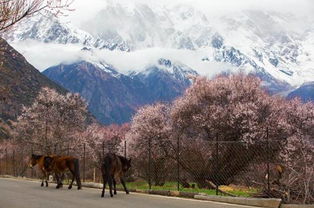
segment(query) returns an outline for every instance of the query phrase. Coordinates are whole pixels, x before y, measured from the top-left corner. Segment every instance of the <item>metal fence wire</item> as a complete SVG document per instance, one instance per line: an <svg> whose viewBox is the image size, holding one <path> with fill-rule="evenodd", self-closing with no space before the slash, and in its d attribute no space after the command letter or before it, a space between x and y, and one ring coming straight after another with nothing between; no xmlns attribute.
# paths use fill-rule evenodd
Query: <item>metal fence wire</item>
<svg viewBox="0 0 314 208"><path fill-rule="evenodd" d="M291 201L293 199L286 196L287 188L282 183L284 172L281 159L277 156L281 146L280 141L262 141L251 144L237 141L220 141L218 137L211 141L203 140L181 139L176 142L172 151L164 152L159 149L158 150L148 142L147 149L138 156L133 158L127 151L129 149L128 144L125 140L119 149L118 154L128 157L132 157L132 167L126 176L129 188L134 189L168 190L190 192L202 192L210 194L238 196L280 197L287 201ZM4 175L23 176L33 178L37 178L41 177L41 173L36 169L32 170L28 168L27 164L29 156L33 153L33 150L9 150L5 149L1 154L0 165L0 174ZM82 145L79 150L68 150L64 154L74 154L79 155L81 166L81 177L83 181L102 182L99 166L87 155L86 146ZM100 151L103 155L108 152L108 148L103 144ZM310 195L314 196L313 190L310 190Z"/></svg>
<svg viewBox="0 0 314 208"><path fill-rule="evenodd" d="M135 167L134 176L145 179L152 186L162 186L167 182L177 182L177 189L181 190L185 188L205 188L216 189L222 185L236 184L249 186L253 186L257 184L265 183L265 178L269 184L272 176L270 167L277 163L270 153L268 155L268 143L260 143L253 146L249 147L244 143L240 142L218 141L217 142L207 141L198 142L192 141L184 141L177 147L181 148L173 156L165 155L154 155L153 150L149 148L148 157L137 158L135 162ZM249 179L253 173L255 180ZM273 148L277 142L272 142ZM146 169L142 167L147 167Z"/></svg>
<svg viewBox="0 0 314 208"><path fill-rule="evenodd" d="M176 147L171 151L161 151L153 146L148 142L147 147L147 151L143 151L142 155L132 159L133 163L132 174L132 181L143 181L147 183L147 188L150 189L174 190L190 192L202 192L210 194L236 196L274 197L281 198L286 202L304 203L304 193L295 186L296 182L291 183L291 179L295 180L291 173L296 170L287 170L284 166L284 162L279 153L282 149L283 145L283 141L266 139L262 141L252 143L239 141L220 141L218 137L210 141L202 139L196 140L187 138L183 139L178 138L177 144L171 145ZM314 198L314 193L313 174L308 180L312 181L307 191L309 196L306 202L313 202Z"/></svg>

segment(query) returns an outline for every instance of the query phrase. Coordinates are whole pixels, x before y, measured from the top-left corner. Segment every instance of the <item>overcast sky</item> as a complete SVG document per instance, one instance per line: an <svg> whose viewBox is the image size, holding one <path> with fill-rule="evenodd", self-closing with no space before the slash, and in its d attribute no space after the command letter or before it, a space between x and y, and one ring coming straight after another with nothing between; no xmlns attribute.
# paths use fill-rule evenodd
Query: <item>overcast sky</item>
<svg viewBox="0 0 314 208"><path fill-rule="evenodd" d="M147 3L150 5L162 5L166 7L170 7L177 4L183 4L192 5L208 13L214 14L218 14L222 13L225 14L231 11L247 10L247 9L275 11L284 12L288 12L297 15L305 15L310 16L314 18L314 0L74 0L72 6L76 11L70 13L67 19L77 25L85 20L93 17L97 12L103 8L108 4L120 3L121 4L128 5L136 3Z"/></svg>

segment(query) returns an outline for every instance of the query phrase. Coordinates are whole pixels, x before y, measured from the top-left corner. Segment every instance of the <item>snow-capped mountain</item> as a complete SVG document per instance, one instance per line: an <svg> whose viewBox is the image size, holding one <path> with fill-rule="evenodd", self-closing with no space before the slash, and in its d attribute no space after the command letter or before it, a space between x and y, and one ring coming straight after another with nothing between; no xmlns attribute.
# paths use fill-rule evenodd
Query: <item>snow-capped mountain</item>
<svg viewBox="0 0 314 208"><path fill-rule="evenodd" d="M122 123L130 121L132 116L138 108L146 104L150 104L157 101L162 102L169 102L184 92L184 91L191 83L187 77L191 75L198 75L195 71L180 63L173 63L169 60L164 59L160 59L155 63L150 65L142 72L131 72L127 76L116 71L114 67L104 63L80 61L72 64L63 64L49 68L43 72L46 76L65 88L73 92L79 93L85 98L89 105L90 112L101 122L105 124L116 123Z"/></svg>
<svg viewBox="0 0 314 208"><path fill-rule="evenodd" d="M173 63L172 61L168 59L161 58L156 62L158 63L154 63L149 66L147 66L145 70L138 72L134 71L130 71L129 75L132 77L138 77L142 79L143 80L148 79L146 78L153 75L151 74L161 73L166 74L170 77L174 79L179 80L187 84L189 86L190 82L187 78L187 77L192 76L197 76L198 74L196 71L180 63L176 62Z"/></svg>
<svg viewBox="0 0 314 208"><path fill-rule="evenodd" d="M11 42L16 42L30 40L35 40L41 42L47 43L64 44L78 44L84 46L112 50L116 49L124 51L129 51L128 47L125 43L117 41L114 39L102 39L96 35L97 36L93 36L87 32L77 28L68 22L64 22L52 15L46 16L35 16L29 19L24 19L17 29L5 35L6 39Z"/></svg>
<svg viewBox="0 0 314 208"><path fill-rule="evenodd" d="M78 44L92 48L129 51L130 53L151 48L165 48L196 52L189 57L195 61L175 59L187 65L202 74L207 75L206 70L212 70L209 65L200 66L204 62L230 64L223 70L236 71L244 71L264 75L261 77L270 77L294 86L300 86L303 82L314 81L314 68L313 64L314 56L313 46L314 42L314 27L311 20L301 19L290 14L266 11L252 10L239 11L218 15L212 15L191 6L181 4L168 6L164 4L135 3L126 1L122 3L108 0L103 9L99 9L93 17L80 24L70 24L63 19L63 21L49 17L35 17L25 22L11 35L6 38L12 42L16 42L31 39L47 43L70 44ZM22 49L28 57L27 49ZM165 56L160 53L160 58ZM302 21L303 25L297 25ZM222 70L217 70L218 74Z"/></svg>
<svg viewBox="0 0 314 208"><path fill-rule="evenodd" d="M314 82L307 82L309 83L305 83L301 86L295 90L289 93L287 97L290 99L297 97L298 97L304 102L314 101Z"/></svg>

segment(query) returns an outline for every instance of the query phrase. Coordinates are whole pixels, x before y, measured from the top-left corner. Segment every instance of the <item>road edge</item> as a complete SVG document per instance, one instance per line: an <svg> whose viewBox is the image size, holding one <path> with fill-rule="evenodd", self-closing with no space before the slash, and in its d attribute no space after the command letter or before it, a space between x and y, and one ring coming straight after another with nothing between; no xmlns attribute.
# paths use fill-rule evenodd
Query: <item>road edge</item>
<svg viewBox="0 0 314 208"><path fill-rule="evenodd" d="M216 196L208 195L201 193L196 193L177 191L154 190L131 189L128 191L132 192L146 194L175 197L180 197L201 200L224 203L240 205L252 206L270 208L314 208L314 205L286 204L282 204L282 199L272 198L252 198L238 197L220 196ZM82 187L98 189L102 189L102 184L100 183L86 182L82 182ZM31 181L36 181L40 179L35 179L23 177L16 177L8 175L0 175L0 178L7 178L24 180ZM122 189L118 189L119 191L123 191Z"/></svg>

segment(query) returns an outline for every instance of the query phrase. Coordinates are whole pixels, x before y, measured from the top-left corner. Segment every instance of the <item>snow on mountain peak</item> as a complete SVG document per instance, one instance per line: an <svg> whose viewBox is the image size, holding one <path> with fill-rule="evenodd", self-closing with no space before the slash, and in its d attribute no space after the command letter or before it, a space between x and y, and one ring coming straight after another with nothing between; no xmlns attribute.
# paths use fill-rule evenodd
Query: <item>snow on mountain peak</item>
<svg viewBox="0 0 314 208"><path fill-rule="evenodd" d="M16 42L31 39L47 43L74 45L80 45L76 48L97 49L92 55L96 61L100 59L114 66L119 70L125 72L131 70L143 68L147 65L156 63L158 59L163 57L170 60L176 60L204 75L213 75L225 70L233 72L240 71L263 73L276 79L287 82L294 86L300 85L304 82L313 81L314 77L313 63L314 57L313 45L314 27L307 19L303 19L283 12L258 10L239 10L219 15L208 13L198 7L181 3L149 2L142 0L127 1L129 0L113 1L102 1L95 15L87 19L77 27L63 21L53 18L37 17L29 20L23 24L11 35L6 38ZM38 58L34 54L28 55L31 49L23 48L16 43L17 47L24 51L25 55ZM114 51L110 54L106 49Z"/></svg>

